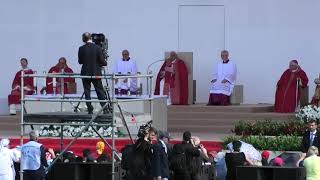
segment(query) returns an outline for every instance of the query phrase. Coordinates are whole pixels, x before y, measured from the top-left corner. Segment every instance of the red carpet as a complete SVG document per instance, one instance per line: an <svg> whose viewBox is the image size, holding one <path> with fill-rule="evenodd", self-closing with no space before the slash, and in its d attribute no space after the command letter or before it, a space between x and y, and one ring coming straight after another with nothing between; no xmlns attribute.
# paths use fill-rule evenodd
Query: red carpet
<svg viewBox="0 0 320 180"><path fill-rule="evenodd" d="M95 152L96 143L101 140L97 138L80 138L82 139L78 139L70 148L69 151L73 151L76 155L78 155L82 156L82 151L85 149L89 149L93 152ZM39 143L43 144L45 148L52 148L59 151L60 149L60 139L56 138L39 138ZM207 150L208 152L213 151L220 151L222 147L222 143L221 142L213 141L201 141L201 142ZM130 144L131 141L128 139L116 139L115 143L116 145L116 149L117 149L119 153L123 147L127 144ZM11 138L10 140L10 144L11 148L20 145L20 139L15 138ZM69 142L73 140L71 139L64 139L63 143L65 148ZM179 143L181 141L174 140L170 142L173 144ZM112 140L107 138L107 142L111 145ZM105 150L106 149L108 153L110 153L110 149L106 146ZM28 142L25 138L24 143Z"/></svg>

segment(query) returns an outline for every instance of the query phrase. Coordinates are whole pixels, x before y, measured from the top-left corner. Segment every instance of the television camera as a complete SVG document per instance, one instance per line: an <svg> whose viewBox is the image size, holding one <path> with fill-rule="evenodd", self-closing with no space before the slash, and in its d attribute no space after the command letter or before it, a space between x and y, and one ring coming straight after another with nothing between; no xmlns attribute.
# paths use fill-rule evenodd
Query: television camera
<svg viewBox="0 0 320 180"><path fill-rule="evenodd" d="M91 34L92 40L94 43L102 48L103 54L106 61L107 61L109 56L108 53L108 40L103 33L93 33Z"/></svg>

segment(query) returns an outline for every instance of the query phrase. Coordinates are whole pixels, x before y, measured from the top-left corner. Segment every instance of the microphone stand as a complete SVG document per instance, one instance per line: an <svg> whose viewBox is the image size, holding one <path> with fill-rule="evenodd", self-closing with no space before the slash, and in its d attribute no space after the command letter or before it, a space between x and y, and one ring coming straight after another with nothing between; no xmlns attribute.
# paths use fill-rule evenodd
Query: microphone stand
<svg viewBox="0 0 320 180"><path fill-rule="evenodd" d="M148 65L147 69L147 73L148 75L153 73L150 71L149 70L151 66L159 62L165 61L165 59L160 59L162 60L157 60ZM147 78L147 92L149 93L149 78ZM152 83L150 86L151 86L150 91L150 96L152 94L151 90L152 92Z"/></svg>

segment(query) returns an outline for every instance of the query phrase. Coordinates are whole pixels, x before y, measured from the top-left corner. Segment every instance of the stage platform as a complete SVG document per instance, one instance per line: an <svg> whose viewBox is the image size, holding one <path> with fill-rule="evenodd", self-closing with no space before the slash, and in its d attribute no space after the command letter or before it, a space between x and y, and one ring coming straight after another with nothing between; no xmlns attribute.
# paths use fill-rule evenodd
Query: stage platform
<svg viewBox="0 0 320 180"><path fill-rule="evenodd" d="M270 119L268 120L287 121L294 118L294 114L278 113L273 113L273 104L246 104L230 106L207 106L204 104L196 104L194 105L186 105L178 106L174 105L168 106L168 111L167 115L168 123L168 131L172 134L175 139L181 139L181 133L186 130L193 132L202 139L211 140L211 139L218 140L231 133L231 129L235 126L233 125L240 120L249 121ZM19 137L20 131L20 114L14 116L4 115L0 116L0 137L7 136ZM90 115L83 115L90 117Z"/></svg>
<svg viewBox="0 0 320 180"><path fill-rule="evenodd" d="M204 104L194 104L196 105L182 106L173 106L175 105L168 106L168 112L167 116L168 120L168 130L171 134L174 141L179 142L182 138L182 133L187 130L191 131L194 136L198 136L201 140L206 142L209 144L214 144L222 141L223 138L233 133L230 130L233 129L235 123L240 120L249 121L271 119L269 120L286 121L294 118L294 114L285 114L272 112L274 106L270 104L248 104L233 106L207 106ZM20 115L12 116L6 115L8 116L0 116L0 137L9 137L18 139L20 132ZM117 141L120 140L128 141L128 137L121 138L117 138ZM83 115L88 117L91 115Z"/></svg>
<svg viewBox="0 0 320 180"><path fill-rule="evenodd" d="M87 113L81 112L76 113L72 112L44 112L42 113L34 113L26 114L24 115L24 119L26 123L49 123L47 122L54 123L59 123L78 122L88 122L92 119L92 115ZM99 114L93 122L96 123L109 123L109 125L112 121L112 114Z"/></svg>
<svg viewBox="0 0 320 180"><path fill-rule="evenodd" d="M273 112L273 104L247 104L227 106L206 106L206 104L195 104L193 105L174 105L168 106L168 131L176 133L181 132L188 130L192 132L200 132L204 134L215 134L219 136L233 133L231 131L236 123L241 120L246 121L274 120L279 121L287 121L294 118L294 114L276 113Z"/></svg>

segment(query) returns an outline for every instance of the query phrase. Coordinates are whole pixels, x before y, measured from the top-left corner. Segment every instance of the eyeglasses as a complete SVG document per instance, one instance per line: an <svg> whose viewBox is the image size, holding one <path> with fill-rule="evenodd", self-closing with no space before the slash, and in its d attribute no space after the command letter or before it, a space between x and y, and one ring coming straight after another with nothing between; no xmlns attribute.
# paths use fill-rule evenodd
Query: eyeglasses
<svg viewBox="0 0 320 180"><path fill-rule="evenodd" d="M124 56L130 55L128 54L121 54Z"/></svg>

